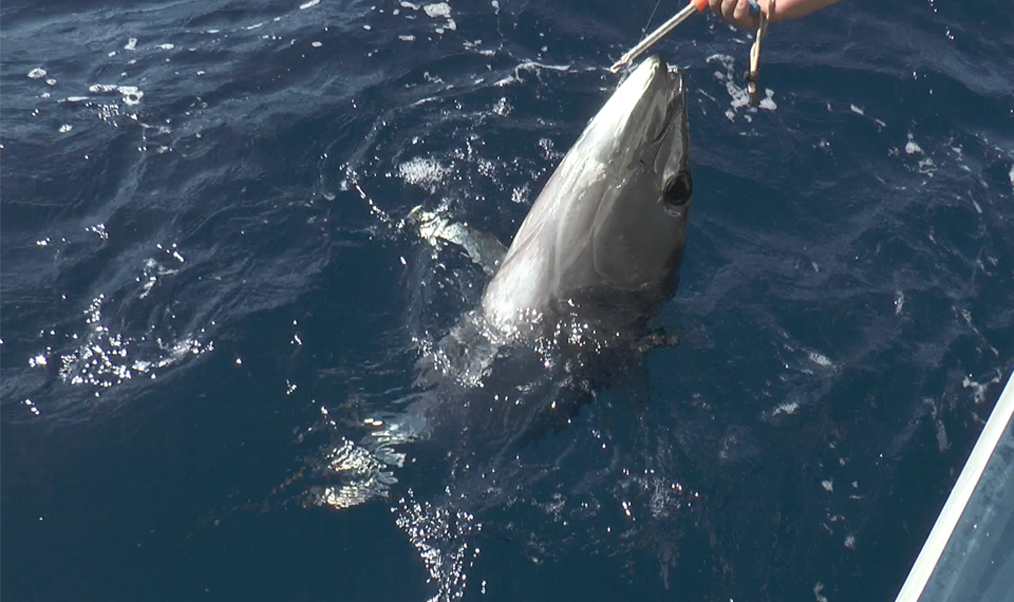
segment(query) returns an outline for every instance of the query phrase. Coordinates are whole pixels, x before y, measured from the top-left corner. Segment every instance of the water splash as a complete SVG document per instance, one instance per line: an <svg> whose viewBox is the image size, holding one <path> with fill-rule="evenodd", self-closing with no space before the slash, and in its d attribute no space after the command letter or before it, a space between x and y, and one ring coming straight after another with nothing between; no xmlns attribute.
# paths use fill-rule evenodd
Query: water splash
<svg viewBox="0 0 1014 602"><path fill-rule="evenodd" d="M139 377L156 378L159 370L175 366L214 349L214 342L200 340L205 333L203 328L193 336L185 336L175 340L167 340L156 336L152 342L147 335L135 338L116 333L103 323L102 308L106 299L104 293L93 299L85 312L87 331L82 335L73 335L72 339L82 341L76 349L60 357L59 377L66 383L74 386L87 385L97 388L95 395L99 397L100 391ZM138 345L155 342L155 349L137 350Z"/></svg>
<svg viewBox="0 0 1014 602"><path fill-rule="evenodd" d="M437 584L438 590L429 602L449 602L460 600L464 595L467 583L467 572L473 565L481 550L469 543L469 538L481 531L482 526L473 515L446 505L435 505L428 502L419 503L414 497L413 491L409 490L408 495L398 501L398 507L391 509L397 515L396 523L408 536L428 570L428 582Z"/></svg>

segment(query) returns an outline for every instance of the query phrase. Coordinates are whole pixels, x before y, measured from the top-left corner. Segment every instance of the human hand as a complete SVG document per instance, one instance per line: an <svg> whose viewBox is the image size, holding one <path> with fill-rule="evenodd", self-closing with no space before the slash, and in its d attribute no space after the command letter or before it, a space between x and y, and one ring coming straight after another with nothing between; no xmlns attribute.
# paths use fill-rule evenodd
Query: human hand
<svg viewBox="0 0 1014 602"><path fill-rule="evenodd" d="M778 0L777 3L764 0L755 0L770 23L784 20L799 19L840 0ZM708 0L708 4L711 10L736 27L748 29L758 27L757 15L750 15L750 0Z"/></svg>
<svg viewBox="0 0 1014 602"><path fill-rule="evenodd" d="M708 0L709 8L716 14L720 15L724 20L737 27L743 29L749 29L757 27L757 15L750 12L750 0Z"/></svg>

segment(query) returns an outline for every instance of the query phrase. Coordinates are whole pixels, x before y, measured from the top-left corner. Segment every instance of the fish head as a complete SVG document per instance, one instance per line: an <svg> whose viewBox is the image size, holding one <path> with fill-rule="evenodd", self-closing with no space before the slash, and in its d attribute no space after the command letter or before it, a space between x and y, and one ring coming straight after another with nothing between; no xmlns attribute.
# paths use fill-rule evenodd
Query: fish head
<svg viewBox="0 0 1014 602"><path fill-rule="evenodd" d="M591 123L575 150L584 144L588 156L597 156L584 179L589 182L599 180L604 185L579 192L593 197L581 200L597 206L589 227L588 249L597 275L605 282L621 289L662 288L668 291L677 273L686 241L687 221L692 200L693 184L688 162L689 139L685 89L681 72L668 67L660 57L651 57L643 62L622 84Z"/></svg>
<svg viewBox="0 0 1014 602"><path fill-rule="evenodd" d="M621 83L563 159L533 205L483 299L486 315L496 324L509 326L523 316L542 316L559 306L607 306L612 309L631 304L644 314L672 293L686 240L687 221L692 195L692 180L688 164L689 141L685 89L681 73L656 56L644 61Z"/></svg>

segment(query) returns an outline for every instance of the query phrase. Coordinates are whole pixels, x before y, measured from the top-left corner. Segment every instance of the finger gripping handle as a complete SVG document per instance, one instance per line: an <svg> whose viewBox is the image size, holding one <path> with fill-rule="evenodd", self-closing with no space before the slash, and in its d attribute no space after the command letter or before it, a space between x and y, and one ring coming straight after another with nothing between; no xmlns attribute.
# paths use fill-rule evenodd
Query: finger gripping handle
<svg viewBox="0 0 1014 602"><path fill-rule="evenodd" d="M691 0L691 2L696 8L699 12L705 10L708 6L708 0ZM759 4L753 0L749 2L750 9L750 13L753 17L759 15L761 10Z"/></svg>

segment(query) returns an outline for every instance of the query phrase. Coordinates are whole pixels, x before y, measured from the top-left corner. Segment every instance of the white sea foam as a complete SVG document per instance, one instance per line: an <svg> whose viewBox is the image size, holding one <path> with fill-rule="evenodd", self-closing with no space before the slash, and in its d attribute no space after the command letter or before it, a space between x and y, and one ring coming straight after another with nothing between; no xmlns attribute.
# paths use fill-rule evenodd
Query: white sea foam
<svg viewBox="0 0 1014 602"><path fill-rule="evenodd" d="M753 121L750 112L740 115L740 109L750 108L750 95L747 87L739 85L735 69L735 60L732 56L721 54L713 54L706 59L707 63L717 63L722 66L724 70L716 70L713 75L720 82L724 83L726 90L730 97L730 109L726 110L725 115L730 121L734 121L737 115L741 116L748 122ZM777 105L773 99L774 91L769 88L764 88L764 98L759 99L758 108L764 110L773 111L777 109Z"/></svg>
<svg viewBox="0 0 1014 602"><path fill-rule="evenodd" d="M814 351L812 351L807 355L810 361L822 367L827 368L833 367L834 365L832 361L824 355Z"/></svg>
<svg viewBox="0 0 1014 602"><path fill-rule="evenodd" d="M449 17L451 13L450 5L445 2L441 2L423 6L423 10L430 18L445 17Z"/></svg>
<svg viewBox="0 0 1014 602"><path fill-rule="evenodd" d="M436 27L436 32L442 34L445 30L456 30L456 23L451 17L451 6L445 2L423 5L424 12L431 18L446 18L446 23L441 27Z"/></svg>
<svg viewBox="0 0 1014 602"><path fill-rule="evenodd" d="M905 152L908 154L924 154L923 149L914 140L912 133L908 133L908 141L905 146Z"/></svg>
<svg viewBox="0 0 1014 602"><path fill-rule="evenodd" d="M407 183L412 185L431 186L441 181L450 172L450 168L444 166L434 159L430 158L414 158L398 166L398 175Z"/></svg>
<svg viewBox="0 0 1014 602"><path fill-rule="evenodd" d="M94 84L89 87L89 91L95 94L99 94L118 93L122 95L122 101L128 105L137 105L145 93L135 86L123 86L112 84ZM70 102L75 102L88 99L85 97L70 97L66 100Z"/></svg>

